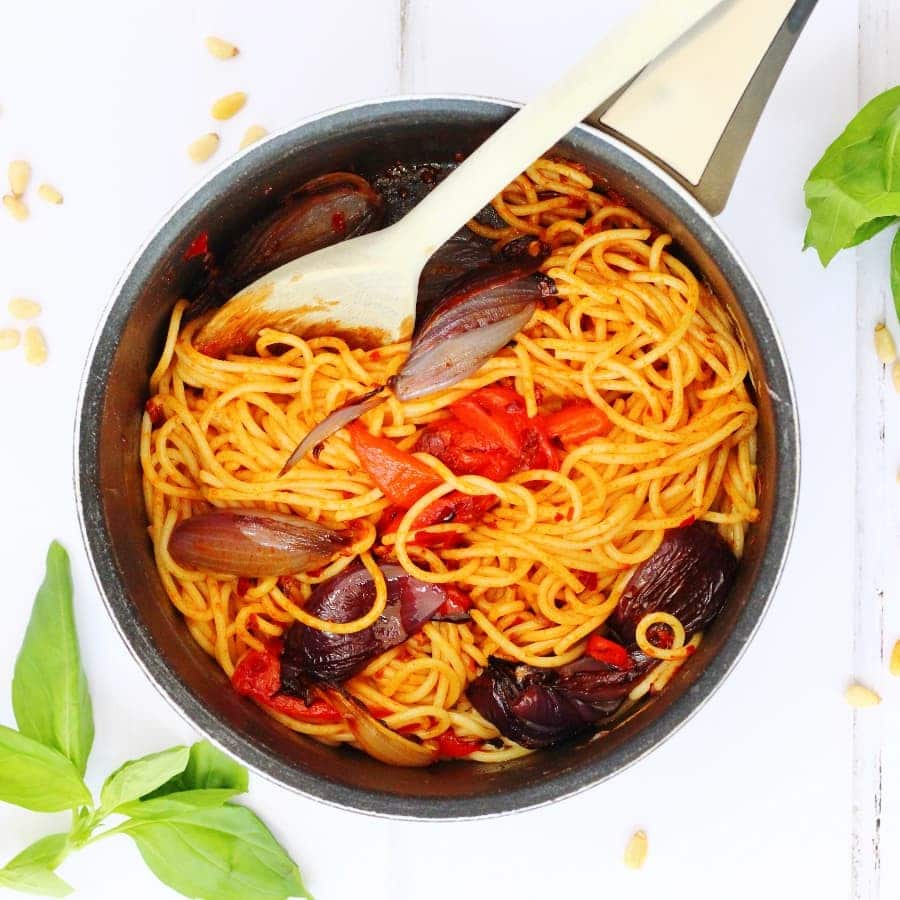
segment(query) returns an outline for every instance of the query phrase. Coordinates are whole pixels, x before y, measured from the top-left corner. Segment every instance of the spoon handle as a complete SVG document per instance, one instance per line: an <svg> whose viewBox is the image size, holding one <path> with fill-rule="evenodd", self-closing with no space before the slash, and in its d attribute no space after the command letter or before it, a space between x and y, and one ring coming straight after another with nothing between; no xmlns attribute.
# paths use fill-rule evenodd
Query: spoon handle
<svg viewBox="0 0 900 900"><path fill-rule="evenodd" d="M405 253L415 252L422 263L523 170L597 107L600 102L624 85L660 53L720 4L724 0L649 0L635 13L610 31L589 53L554 84L518 112L475 151L395 227L404 232Z"/></svg>

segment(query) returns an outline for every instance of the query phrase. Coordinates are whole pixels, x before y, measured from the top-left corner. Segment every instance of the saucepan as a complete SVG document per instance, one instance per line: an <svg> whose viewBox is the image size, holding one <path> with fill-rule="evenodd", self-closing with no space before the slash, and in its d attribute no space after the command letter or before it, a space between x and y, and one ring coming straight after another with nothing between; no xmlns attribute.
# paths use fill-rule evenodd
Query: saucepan
<svg viewBox="0 0 900 900"><path fill-rule="evenodd" d="M661 744L702 706L735 665L761 621L777 584L790 540L797 502L799 440L792 385L780 340L756 283L711 217L722 205L763 104L815 1L763 0L724 10L721 26L743 35L735 55L745 54L739 80L723 91L722 70L704 73L686 65L684 44L677 46L583 125L574 128L551 152L577 162L675 238L682 253L728 308L745 343L759 415L758 449L760 517L750 530L738 578L726 607L706 632L702 646L668 686L607 735L586 737L500 765L441 763L426 770L393 768L348 748L331 748L286 729L231 689L222 673L193 640L167 598L155 568L143 505L138 436L148 379L160 351L173 304L192 289L183 255L193 236L206 230L212 241L226 243L270 211L272 200L314 176L341 168L371 173L396 162L449 162L471 151L516 111L516 104L472 97L440 96L395 98L359 104L318 115L276 135L223 166L187 198L159 226L125 272L102 319L85 368L76 432L76 489L83 536L100 591L122 639L156 687L196 728L256 771L296 792L348 809L397 817L468 818L524 809L571 795L622 771ZM667 146L673 119L694 145ZM717 110L719 125L696 125ZM697 146L706 142L706 163ZM687 47L688 59L703 51Z"/></svg>

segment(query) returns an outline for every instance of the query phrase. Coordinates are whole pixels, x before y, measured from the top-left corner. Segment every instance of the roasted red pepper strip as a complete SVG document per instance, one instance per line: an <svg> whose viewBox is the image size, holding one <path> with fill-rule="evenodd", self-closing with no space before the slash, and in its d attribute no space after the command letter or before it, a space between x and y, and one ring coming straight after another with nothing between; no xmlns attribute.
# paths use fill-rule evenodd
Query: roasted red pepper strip
<svg viewBox="0 0 900 900"><path fill-rule="evenodd" d="M478 474L496 481L503 481L515 472L535 468L557 470L559 466L558 454L539 418L528 418L524 398L510 388L490 385L475 392L450 406L451 417L429 425L421 432L415 449L435 455L457 475Z"/></svg>
<svg viewBox="0 0 900 900"><path fill-rule="evenodd" d="M281 685L279 652L281 648L276 644L268 651L248 651L239 661L232 676L232 686L239 694L261 700L268 700L280 690Z"/></svg>
<svg viewBox="0 0 900 900"><path fill-rule="evenodd" d="M475 401L483 408L492 412L502 413L517 418L524 417L527 421L526 407L524 398L518 393L514 389L500 385L492 385L478 389L466 398Z"/></svg>
<svg viewBox="0 0 900 900"><path fill-rule="evenodd" d="M413 529L428 527L432 525L453 523L470 524L480 521L484 514L499 502L497 497L493 495L468 495L457 491L453 491L439 498L430 504L426 508L413 522Z"/></svg>
<svg viewBox="0 0 900 900"><path fill-rule="evenodd" d="M455 531L444 531L439 533L413 532L408 542L415 545L432 547L449 548L456 546L458 541L461 536L461 532ZM384 510L379 520L378 527L378 533L383 536L394 533L398 530L399 524L406 512L403 508L396 506L390 506Z"/></svg>
<svg viewBox="0 0 900 900"><path fill-rule="evenodd" d="M282 714L308 724L336 724L342 721L342 716L327 703L322 700L316 700L308 706L302 699L285 694L277 694L266 701L262 701L264 705Z"/></svg>
<svg viewBox="0 0 900 900"><path fill-rule="evenodd" d="M519 456L510 454L502 448L486 442L477 430L468 426L454 416L428 425L420 434L415 446L416 451L429 453L442 461L457 475L480 475L499 482L505 480L519 465Z"/></svg>
<svg viewBox="0 0 900 900"><path fill-rule="evenodd" d="M437 616L450 617L458 615L463 615L468 612L472 605L472 599L468 594L456 587L448 584L445 588L448 594L448 598L441 606L438 611Z"/></svg>
<svg viewBox="0 0 900 900"><path fill-rule="evenodd" d="M608 434L611 429L611 423L603 411L589 403L574 403L563 407L559 411L539 416L538 420L543 430L550 435L559 439L566 443L579 444L590 438Z"/></svg>
<svg viewBox="0 0 900 900"><path fill-rule="evenodd" d="M280 642L274 642L264 651L249 651L241 658L232 676L232 686L238 694L249 697L274 710L302 722L314 724L333 724L342 721L342 716L325 701L317 700L309 705L299 698L280 692L281 684Z"/></svg>
<svg viewBox="0 0 900 900"><path fill-rule="evenodd" d="M588 640L586 651L587 655L598 661L605 663L618 669L627 670L633 666L633 662L627 651L623 646L600 635L594 634Z"/></svg>
<svg viewBox="0 0 900 900"><path fill-rule="evenodd" d="M484 747L484 742L476 739L468 739L459 737L453 732L448 730L443 733L437 738L438 744L438 752L441 757L448 758L462 758L480 750Z"/></svg>
<svg viewBox="0 0 900 900"><path fill-rule="evenodd" d="M411 543L423 546L450 548L456 546L462 532L448 530L438 533L415 533L432 525L453 523L472 524L480 520L498 501L493 495L471 496L454 491L429 504L413 521L411 529L412 538ZM379 522L379 533L383 535L396 532L405 512L401 507L390 507L384 511Z"/></svg>
<svg viewBox="0 0 900 900"><path fill-rule="evenodd" d="M153 397L148 399L145 404L145 409L150 419L153 428L159 427L165 420L165 410L162 404L157 398Z"/></svg>
<svg viewBox="0 0 900 900"><path fill-rule="evenodd" d="M354 422L348 426L353 448L360 460L362 466L385 496L395 505L408 509L427 492L443 483L432 469L412 455L398 448L394 442L387 438L373 435L360 423Z"/></svg>
<svg viewBox="0 0 900 900"><path fill-rule="evenodd" d="M556 471L560 468L559 456L548 436L538 424L531 424L523 434L523 455L517 471L532 469L545 469Z"/></svg>
<svg viewBox="0 0 900 900"><path fill-rule="evenodd" d="M206 255L209 251L209 237L208 232L202 231L192 241L184 255L184 260L187 261L197 256L201 256Z"/></svg>
<svg viewBox="0 0 900 900"><path fill-rule="evenodd" d="M598 584L598 574L594 572L582 571L577 571L577 576L583 585L585 590L590 591L596 591Z"/></svg>
<svg viewBox="0 0 900 900"><path fill-rule="evenodd" d="M480 390L450 405L450 410L460 422L472 429L486 442L504 450L515 459L521 457L522 447L521 433L522 425L518 418L502 409L492 408L491 404L482 405L479 401L484 395Z"/></svg>
<svg viewBox="0 0 900 900"><path fill-rule="evenodd" d="M559 466L558 455L538 418L533 419L528 417L524 398L511 388L494 385L478 390L464 399L476 405L494 419L505 424L504 428L514 429L517 436L519 449L515 462L513 472L536 468L557 470Z"/></svg>

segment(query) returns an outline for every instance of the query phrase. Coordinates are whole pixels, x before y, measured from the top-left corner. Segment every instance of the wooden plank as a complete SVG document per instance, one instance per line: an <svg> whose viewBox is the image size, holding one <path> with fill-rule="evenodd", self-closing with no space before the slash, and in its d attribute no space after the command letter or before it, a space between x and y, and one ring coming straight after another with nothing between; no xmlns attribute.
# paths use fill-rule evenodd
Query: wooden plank
<svg viewBox="0 0 900 900"><path fill-rule="evenodd" d="M887 553L898 544L889 545L891 505L884 502L885 492L895 490L893 472L889 471L886 432L887 402L896 400L888 383L890 375L874 356L872 333L877 321L897 325L889 292L887 263L891 233L860 247L857 253L857 304L856 509L853 658L855 677L880 691L885 680L885 607L897 587L897 566L887 566ZM882 709L860 711L854 715L853 741L854 747L851 862L854 900L874 900L881 895L882 841L881 828L884 791L883 715ZM861 0L859 28L859 105L900 80L900 62L893 51L900 36L900 12L890 0Z"/></svg>
<svg viewBox="0 0 900 900"><path fill-rule="evenodd" d="M639 6L639 0L618 0L614 3L599 4L590 0L570 0L563 14L537 2L523 2L471 0L403 0L406 12L405 67L401 80L402 90L429 93L458 92L524 100L551 82L593 45L610 25Z"/></svg>
<svg viewBox="0 0 900 900"><path fill-rule="evenodd" d="M897 336L898 328L888 281L888 258L892 229L857 250L857 321L856 520L854 606L854 670L856 677L882 692L888 702L876 710L862 710L854 716L854 751L851 861L854 900L868 900L896 895L900 889L900 864L896 859L900 828L893 820L900 811L900 764L898 716L894 711L898 692L886 673L885 651L889 652L900 625L896 604L900 597L900 566L897 551L900 541L895 482L900 434L898 427L898 398L891 387L889 370L879 364L873 351L872 334L876 322L885 321ZM900 10L894 0L861 0L859 24L859 104L900 81L900 60L895 52L900 36Z"/></svg>

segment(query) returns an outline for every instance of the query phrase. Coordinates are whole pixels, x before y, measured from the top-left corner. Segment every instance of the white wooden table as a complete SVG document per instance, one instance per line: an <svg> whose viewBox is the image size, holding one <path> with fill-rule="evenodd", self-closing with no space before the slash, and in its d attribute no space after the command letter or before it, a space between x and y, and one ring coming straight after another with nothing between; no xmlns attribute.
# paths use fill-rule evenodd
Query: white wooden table
<svg viewBox="0 0 900 900"><path fill-rule="evenodd" d="M249 799L296 857L317 900L596 897L659 898L898 897L900 884L900 682L890 680L880 653L900 632L897 471L900 460L900 400L884 382L870 344L875 321L892 316L887 288L887 236L823 269L811 253L800 253L805 217L801 187L809 168L865 98L899 81L900 0L822 0L777 86L746 159L722 224L757 276L780 328L796 380L803 437L802 497L793 551L770 614L740 667L694 720L648 759L611 782L545 809L496 820L455 824L395 823L332 810L254 778ZM222 128L221 161L253 121L274 130L330 105L401 92L470 92L525 100L630 8L632 0L386 0L153 2L35 0L2 4L0 67L0 162L22 156L67 196L61 210L34 203L32 220L22 227L0 215L0 328L7 298L21 294L41 300L51 356L44 369L27 369L18 353L0 356L0 721L13 721L6 688L50 538L63 539L73 556L79 628L95 703L98 739L88 774L94 785L122 760L196 737L147 682L115 634L91 580L76 524L71 471L72 424L78 378L95 324L118 274L154 223L204 174L185 157L186 143L207 129L211 99L238 88L251 94L247 110ZM124 837L91 848L65 864L63 874L85 898L167 897ZM66 821L0 807L0 860ZM884 694L883 706L855 714L841 701L842 688L855 673ZM643 872L628 872L620 862L624 843L638 825L649 832L650 856ZM225 64L208 57L201 40L218 33L239 43L242 56Z"/></svg>

